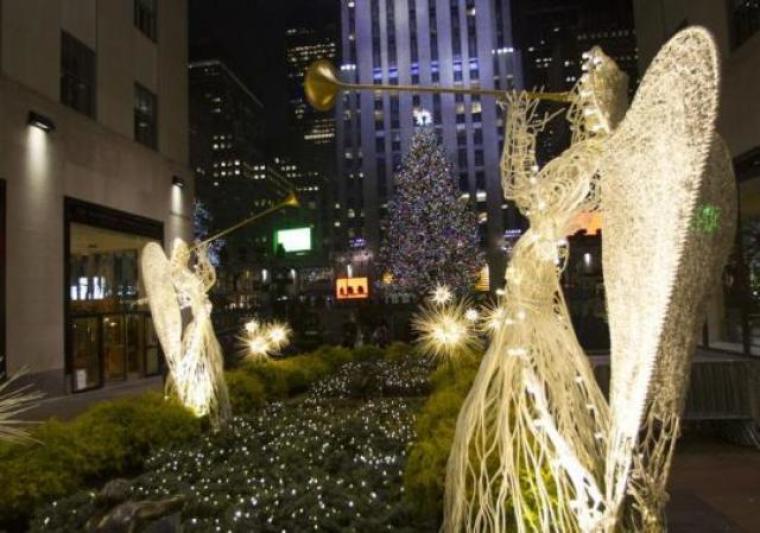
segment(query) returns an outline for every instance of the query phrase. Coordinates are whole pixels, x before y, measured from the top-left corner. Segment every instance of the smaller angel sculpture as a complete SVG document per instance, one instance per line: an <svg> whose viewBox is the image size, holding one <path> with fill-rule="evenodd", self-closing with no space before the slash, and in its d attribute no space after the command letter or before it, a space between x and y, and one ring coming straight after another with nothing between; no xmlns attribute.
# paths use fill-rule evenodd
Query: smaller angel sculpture
<svg viewBox="0 0 760 533"><path fill-rule="evenodd" d="M181 402L199 416L209 415L212 425L218 428L224 426L231 415L227 388L224 380L222 351L214 332L211 317L212 306L207 295L216 280L216 272L208 257L208 248L206 244L197 245L193 250L182 239L175 239L169 259L159 244L149 243L143 250L141 260L142 275L156 331L165 355L169 372L166 391L175 393ZM189 315L183 330L183 314ZM196 262L190 264L194 253Z"/></svg>

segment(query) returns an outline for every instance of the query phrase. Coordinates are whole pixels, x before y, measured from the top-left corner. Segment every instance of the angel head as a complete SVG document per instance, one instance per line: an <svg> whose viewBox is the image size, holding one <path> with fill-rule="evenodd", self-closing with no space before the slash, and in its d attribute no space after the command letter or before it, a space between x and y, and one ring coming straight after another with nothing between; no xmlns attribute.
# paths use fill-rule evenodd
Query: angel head
<svg viewBox="0 0 760 533"><path fill-rule="evenodd" d="M628 76L618 68L617 64L598 47L594 47L582 56L582 67L583 73L573 90L573 104L568 113L568 118L573 132L574 142L586 137L610 133L622 119L628 107Z"/></svg>
<svg viewBox="0 0 760 533"><path fill-rule="evenodd" d="M191 257L191 252L187 243L183 240L179 238L175 238L173 242L171 253L170 260L175 267L181 266L187 268Z"/></svg>

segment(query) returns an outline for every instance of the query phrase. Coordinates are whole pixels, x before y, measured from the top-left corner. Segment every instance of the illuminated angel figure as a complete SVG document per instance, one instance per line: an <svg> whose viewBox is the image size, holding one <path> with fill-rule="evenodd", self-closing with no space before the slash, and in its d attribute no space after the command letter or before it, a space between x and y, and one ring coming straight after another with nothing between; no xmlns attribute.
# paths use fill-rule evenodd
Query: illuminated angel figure
<svg viewBox="0 0 760 533"><path fill-rule="evenodd" d="M536 115L537 101L520 94L508 96L507 139L502 164L504 192L530 220L530 227L516 244L506 275L506 288L500 323L460 413L447 473L445 513L446 531L533 531L574 531L578 526L573 499L591 499L600 505L580 520L590 523L601 509L602 494L592 489L601 473L597 468L604 453L604 436L607 426L607 409L587 359L576 338L558 280L568 255L566 236L575 232L574 224L579 214L597 209L599 201L598 176L604 142L625 111L628 78L599 49L589 52L583 68L589 70L572 93L573 102L567 115L574 136L571 147L539 171L535 155L536 136L553 117ZM537 515L528 515L528 509L541 509Z"/></svg>
<svg viewBox="0 0 760 533"><path fill-rule="evenodd" d="M709 287L714 286L732 241L736 204L730 159L714 128L717 106L717 53L708 32L694 27L681 32L662 48L645 76L630 110L626 111L626 78L598 48L586 55L585 73L572 93L568 118L573 134L571 147L539 171L535 156L536 136L551 117L536 117L536 103L519 94L508 97L507 138L502 166L505 192L530 220L530 228L516 245L506 276L504 315L459 415L447 473L443 529L450 531L615 531L625 528L636 531L661 531L667 479L688 379L690 362ZM558 281L568 252L565 236L572 233L577 215L600 208L603 216L603 261L611 338L610 404L605 403L575 336ZM700 204L725 215L706 232L697 222Z"/></svg>
<svg viewBox="0 0 760 533"><path fill-rule="evenodd" d="M147 244L142 253L141 264L145 287L156 331L165 355L169 371L167 389L175 393L181 402L199 416L209 415L212 423L216 427L223 426L230 417L230 406L223 371L223 359L221 349L214 332L210 316L212 307L207 294L216 281L216 273L208 258L206 245L200 245L194 249L195 264L190 266L192 251L182 239L174 239L171 256L168 260L161 246L155 243ZM189 311L188 321L183 331L183 310Z"/></svg>

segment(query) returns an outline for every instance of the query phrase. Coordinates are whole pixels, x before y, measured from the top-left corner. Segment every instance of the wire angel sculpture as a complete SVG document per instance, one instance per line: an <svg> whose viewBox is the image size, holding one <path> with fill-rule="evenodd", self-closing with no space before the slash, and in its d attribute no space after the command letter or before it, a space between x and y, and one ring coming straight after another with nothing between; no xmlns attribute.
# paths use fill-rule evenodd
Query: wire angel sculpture
<svg viewBox="0 0 760 533"><path fill-rule="evenodd" d="M216 281L215 269L209 260L207 245L200 245L191 250L183 240L175 238L170 258L167 258L161 246L150 242L143 250L141 258L142 275L156 332L164 352L169 372L166 391L175 393L181 402L198 416L209 415L212 425L217 428L223 426L230 418L231 412L227 388L225 384L222 351L214 332L210 314L212 307L207 294ZM191 315L183 331L183 310L187 310ZM195 254L195 264L191 267L190 263L193 250Z"/></svg>
<svg viewBox="0 0 760 533"><path fill-rule="evenodd" d="M621 526L635 530L662 530L666 482L684 400L690 362L706 297L726 258L734 229L735 193L729 157L714 131L717 95L717 61L713 39L702 29L687 29L676 36L658 53L627 113L627 78L598 47L585 54L584 74L572 93L567 119L572 131L571 147L539 170L536 159L536 136L553 117L537 115L536 102L523 95L508 95L507 140L502 161L503 191L527 217L531 226L516 244L507 272L502 318L459 415L447 471L443 529L447 531L613 531ZM612 372L610 402L605 401L573 329L558 281L568 253L566 235L574 233L577 215L599 209L603 216L603 262L612 341ZM693 229L700 202L716 207L725 221L713 233Z"/></svg>

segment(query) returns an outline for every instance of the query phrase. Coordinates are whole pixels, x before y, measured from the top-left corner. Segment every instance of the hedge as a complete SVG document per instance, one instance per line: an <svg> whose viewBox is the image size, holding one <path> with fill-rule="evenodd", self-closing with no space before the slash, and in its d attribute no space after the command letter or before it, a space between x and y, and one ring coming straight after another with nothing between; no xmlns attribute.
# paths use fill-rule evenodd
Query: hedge
<svg viewBox="0 0 760 533"><path fill-rule="evenodd" d="M0 485L2 492L0 499L0 522L7 523L22 521L28 517L36 506L82 488L89 483L107 476L114 476L134 471L142 465L142 461L152 449L188 441L200 432L202 422L187 410L173 401L167 401L160 393L148 393L135 397L99 403L68 423L52 420L39 425L31 431L32 443L4 445L0 451Z"/></svg>
<svg viewBox="0 0 760 533"><path fill-rule="evenodd" d="M37 426L31 431L32 442L17 444L0 443L0 525L21 526L37 506L112 477L131 474L140 469L144 460L152 450L184 443L200 434L205 422L195 417L175 401L166 401L161 393L152 392L123 399L98 403L71 421L63 422L52 419ZM324 346L311 353L286 359L244 364L239 368L225 372L233 413L244 413L252 411L273 399L282 399L304 392L311 384L332 372L339 366L356 358L383 357L384 351L372 347L354 352L345 348Z"/></svg>
<svg viewBox="0 0 760 533"><path fill-rule="evenodd" d="M405 498L421 521L441 524L446 469L451 447L454 437L458 415L477 373L480 362L478 358L472 357L461 361L456 365L442 365L432 376L433 392L417 416L416 423L417 440L411 445L404 473ZM527 509L526 524L538 526L532 522L537 512L536 501L532 494L524 494L531 509ZM556 493L554 488L549 486L549 496L555 498ZM547 468L543 473L547 478L551 475ZM523 472L528 480L531 472ZM531 440L524 445L531 446ZM514 530L510 525L507 530Z"/></svg>
<svg viewBox="0 0 760 533"><path fill-rule="evenodd" d="M404 473L405 498L422 520L437 521L442 509L446 467L450 450L453 440L458 413L471 386L478 368L479 361L474 358L461 361L456 367L449 365L441 365L432 376L433 392L417 415L416 424L417 439L410 449Z"/></svg>

